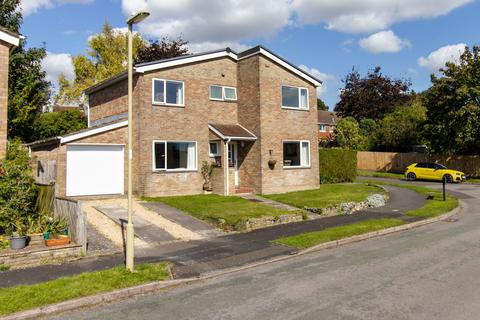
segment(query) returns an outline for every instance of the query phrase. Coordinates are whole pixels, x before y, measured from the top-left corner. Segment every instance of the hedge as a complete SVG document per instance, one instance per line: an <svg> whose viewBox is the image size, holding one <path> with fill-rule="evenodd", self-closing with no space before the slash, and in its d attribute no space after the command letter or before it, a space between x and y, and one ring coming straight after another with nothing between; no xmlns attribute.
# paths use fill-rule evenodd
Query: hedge
<svg viewBox="0 0 480 320"><path fill-rule="evenodd" d="M352 182L355 180L357 173L357 152L353 150L330 148L319 148L319 159L320 183L323 184L331 183Z"/></svg>

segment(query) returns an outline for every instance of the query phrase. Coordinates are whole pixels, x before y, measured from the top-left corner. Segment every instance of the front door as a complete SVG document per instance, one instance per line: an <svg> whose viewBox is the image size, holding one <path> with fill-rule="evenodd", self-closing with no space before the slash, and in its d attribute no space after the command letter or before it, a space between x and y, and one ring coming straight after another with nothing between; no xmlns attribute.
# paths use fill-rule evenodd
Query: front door
<svg viewBox="0 0 480 320"><path fill-rule="evenodd" d="M238 187L239 183L238 166L238 146L236 142L230 142L228 146L228 156L229 164L233 162L234 174L234 183L235 187Z"/></svg>

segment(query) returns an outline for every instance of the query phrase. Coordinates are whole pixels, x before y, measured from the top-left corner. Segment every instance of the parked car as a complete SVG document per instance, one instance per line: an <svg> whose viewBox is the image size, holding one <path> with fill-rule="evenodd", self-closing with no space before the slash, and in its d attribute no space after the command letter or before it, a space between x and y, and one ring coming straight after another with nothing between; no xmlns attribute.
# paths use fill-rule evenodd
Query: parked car
<svg viewBox="0 0 480 320"><path fill-rule="evenodd" d="M447 183L461 182L466 180L466 175L462 172L454 170L449 169L445 166L441 164L433 163L422 162L420 163L415 163L408 166L405 172L405 176L408 180L412 181L418 179L433 180L437 180L442 181L444 178Z"/></svg>

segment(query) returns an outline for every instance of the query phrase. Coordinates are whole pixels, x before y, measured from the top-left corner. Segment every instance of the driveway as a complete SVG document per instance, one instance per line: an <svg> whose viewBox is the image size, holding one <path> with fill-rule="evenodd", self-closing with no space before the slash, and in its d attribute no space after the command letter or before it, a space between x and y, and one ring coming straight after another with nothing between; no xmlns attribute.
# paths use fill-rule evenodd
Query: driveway
<svg viewBox="0 0 480 320"><path fill-rule="evenodd" d="M326 250L275 263L262 266L182 287L125 301L59 316L54 319L113 319L216 319L428 319L442 320L478 319L480 306L480 185L448 185L461 198L464 209L456 222L440 222L411 230L344 246L333 250ZM441 184L417 183L440 188Z"/></svg>

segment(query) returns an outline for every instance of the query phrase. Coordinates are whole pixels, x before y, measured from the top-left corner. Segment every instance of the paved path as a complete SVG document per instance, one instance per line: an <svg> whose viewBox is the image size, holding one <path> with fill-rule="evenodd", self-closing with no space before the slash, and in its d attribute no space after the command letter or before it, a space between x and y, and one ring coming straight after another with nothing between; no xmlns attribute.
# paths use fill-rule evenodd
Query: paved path
<svg viewBox="0 0 480 320"><path fill-rule="evenodd" d="M464 209L457 222L440 222L411 230L347 245L331 250L325 250L276 263L267 265L202 282L99 307L58 316L53 319L160 319L270 319L281 320L286 319L405 320L409 319L456 320L470 320L480 318L480 186L455 185L448 187L464 195ZM439 189L439 184L430 185Z"/></svg>
<svg viewBox="0 0 480 320"><path fill-rule="evenodd" d="M393 196L381 212L375 211L364 211L349 215L344 215L275 226L246 233L233 234L211 239L172 243L158 246L151 249L136 249L137 262L148 261L169 261L173 263L172 271L176 278L182 278L200 275L214 271L239 266L280 256L295 253L296 249L279 245L273 245L270 241L282 237L294 235L301 233L320 230L330 227L376 218L394 217L401 218L401 213L422 206L424 201L423 197L416 193L402 188L388 187ZM50 266L39 269L22 270L0 273L0 286L11 286L16 284L33 283L57 278L61 276L78 274L84 268L76 267L77 261L59 266ZM123 254L109 257L98 257L89 262L90 270L103 269L115 264L122 264L124 260ZM405 201L396 201L401 199Z"/></svg>
<svg viewBox="0 0 480 320"><path fill-rule="evenodd" d="M266 198L252 194L241 194L237 196L244 198L247 200L259 203L279 209L290 211L298 211L299 209L295 207Z"/></svg>

